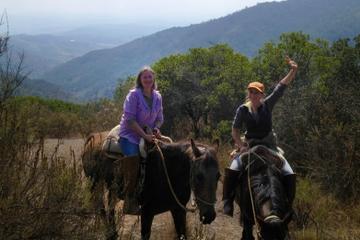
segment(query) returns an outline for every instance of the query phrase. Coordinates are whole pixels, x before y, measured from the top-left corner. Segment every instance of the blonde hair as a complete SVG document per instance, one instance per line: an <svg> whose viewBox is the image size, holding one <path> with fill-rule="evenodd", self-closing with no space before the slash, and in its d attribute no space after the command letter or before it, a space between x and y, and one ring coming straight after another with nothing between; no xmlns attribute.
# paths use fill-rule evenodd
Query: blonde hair
<svg viewBox="0 0 360 240"><path fill-rule="evenodd" d="M252 104L249 97L249 89L246 90L246 95L245 99L244 104L249 110L250 113L252 113ZM261 103L263 103L266 95L264 94L266 93L260 93L262 94Z"/></svg>

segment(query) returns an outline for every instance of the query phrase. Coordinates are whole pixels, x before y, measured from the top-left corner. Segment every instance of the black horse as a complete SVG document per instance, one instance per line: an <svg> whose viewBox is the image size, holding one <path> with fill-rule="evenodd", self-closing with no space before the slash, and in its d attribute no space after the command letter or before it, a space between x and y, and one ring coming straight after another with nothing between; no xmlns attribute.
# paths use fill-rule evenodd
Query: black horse
<svg viewBox="0 0 360 240"><path fill-rule="evenodd" d="M287 226L291 218L292 213L290 204L288 203L282 181L282 175L278 166L272 161L258 154L250 154L250 159L248 159L248 155L243 156L243 160L246 166L245 172L241 177L241 183L237 189L237 201L241 210L241 219L243 226L242 240L253 240L253 225L255 225L254 215L255 217L258 228L258 234L260 239L271 240L280 240L288 238L288 228ZM250 194L252 194L252 200L250 195ZM254 214L253 209L255 210L255 214Z"/></svg>
<svg viewBox="0 0 360 240"><path fill-rule="evenodd" d="M159 143L160 150L153 145L146 159L146 170L144 186L144 190L141 196L142 205L141 212L141 231L142 239L149 239L151 230L152 221L155 215L170 210L174 219L175 227L179 238L185 239L186 229L186 210L181 207L186 205L190 198L191 189L194 192L202 223L207 224L211 223L215 218L215 208L217 183L220 176L219 171L219 167L216 155L218 145L214 148L192 142L189 143L184 142L171 144ZM116 163L122 159L116 161L108 157L101 148L106 135L106 133L97 133L91 135L86 142L82 157L85 173L92 181L92 186L93 200L96 208L100 210L101 215L105 221L107 230L106 239L116 239L118 235L116 231L115 216L115 206L118 201L124 198L122 182L123 179L121 165ZM104 191L104 187L107 191L106 203L102 202ZM170 185L173 190L174 194L170 191ZM164 165L166 166L166 175Z"/></svg>
<svg viewBox="0 0 360 240"><path fill-rule="evenodd" d="M175 143L171 144L159 143L160 150L155 147L149 152L146 161L146 173L144 191L142 195L141 222L141 231L142 239L150 239L151 227L154 215L167 211L171 211L174 221L177 234L179 239L186 239L186 211L184 208L189 200L192 190L194 194L196 203L199 209L200 221L204 224L209 224L215 219L216 215L214 206L216 202L216 195L217 183L220 177L218 161L216 155L216 149L205 145L194 143L191 139L191 143ZM167 167L165 172L164 164ZM176 197L180 203L177 202Z"/></svg>

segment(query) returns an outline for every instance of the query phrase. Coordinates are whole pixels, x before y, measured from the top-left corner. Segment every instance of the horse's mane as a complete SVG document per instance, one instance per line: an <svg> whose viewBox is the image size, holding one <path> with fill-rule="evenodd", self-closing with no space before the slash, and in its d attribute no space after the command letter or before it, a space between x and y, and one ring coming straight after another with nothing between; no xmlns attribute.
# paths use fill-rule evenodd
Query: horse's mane
<svg viewBox="0 0 360 240"><path fill-rule="evenodd" d="M178 151L182 153L185 153L191 146L192 145L188 142L182 141L180 142L175 142L171 143L161 142L160 146L161 150L173 150Z"/></svg>
<svg viewBox="0 0 360 240"><path fill-rule="evenodd" d="M175 150L179 151L180 154L184 154L190 158L190 159L194 160L198 159L194 156L190 142L185 140L182 140L182 141L170 143L161 143L160 148L164 151L171 150ZM205 156L206 161L203 163L206 164L212 162L211 160L215 160L217 163L217 159L212 157L215 156L215 150L210 146L206 144L196 142L195 144L206 157Z"/></svg>
<svg viewBox="0 0 360 240"><path fill-rule="evenodd" d="M283 188L281 180L281 175L276 170L269 166L261 169L259 173L251 177L251 186L254 192L255 198L259 205L261 205L269 199L271 199L272 205L272 209L275 213L280 214L284 214L286 206L284 201L285 197Z"/></svg>

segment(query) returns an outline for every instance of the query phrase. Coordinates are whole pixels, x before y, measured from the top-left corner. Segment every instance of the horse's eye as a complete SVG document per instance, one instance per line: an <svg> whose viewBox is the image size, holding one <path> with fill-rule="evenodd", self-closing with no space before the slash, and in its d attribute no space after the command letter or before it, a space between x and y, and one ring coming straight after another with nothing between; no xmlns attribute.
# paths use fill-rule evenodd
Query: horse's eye
<svg viewBox="0 0 360 240"><path fill-rule="evenodd" d="M199 173L200 174L196 174L196 179L198 182L202 182L204 179L204 178L203 174Z"/></svg>

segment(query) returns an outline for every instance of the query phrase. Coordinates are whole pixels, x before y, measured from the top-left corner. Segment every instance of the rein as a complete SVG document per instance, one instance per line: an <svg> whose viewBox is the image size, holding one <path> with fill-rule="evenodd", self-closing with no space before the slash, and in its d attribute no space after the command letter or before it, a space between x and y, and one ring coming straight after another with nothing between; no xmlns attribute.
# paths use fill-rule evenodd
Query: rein
<svg viewBox="0 0 360 240"><path fill-rule="evenodd" d="M260 226L257 219L255 210L255 206L253 196L251 185L250 170L251 163L250 162L250 153L248 153L248 164L247 169L248 167L247 176L249 192L251 203L253 215L254 220L255 224L256 232L256 240L260 238L261 240L261 236L260 232L261 232Z"/></svg>
<svg viewBox="0 0 360 240"><path fill-rule="evenodd" d="M196 205L195 208L188 208L181 203L176 195L176 194L172 186L167 169L164 156L161 149L158 144L160 142L157 140L155 140L155 146L157 150L160 154L161 160L163 166L167 181L168 185L173 196L177 204L187 212L195 212L198 208ZM213 206L214 206L216 202L211 203L207 201L195 196L195 193L194 195L196 200L197 200L206 205ZM191 181L190 182L191 184ZM191 188L192 190L192 187Z"/></svg>
<svg viewBox="0 0 360 240"><path fill-rule="evenodd" d="M167 180L169 187L174 198L178 205L182 208L187 212L195 212L197 208L188 208L181 203L176 195L171 183L166 166L164 157L162 152L158 144L158 142L159 141L155 140L155 146L156 148L160 154L161 160L164 170Z"/></svg>
<svg viewBox="0 0 360 240"><path fill-rule="evenodd" d="M212 202L209 202L199 197L196 197L195 195L195 199L202 203L206 205L213 206L216 204L216 201Z"/></svg>
<svg viewBox="0 0 360 240"><path fill-rule="evenodd" d="M266 160L254 151L251 151L251 148L248 153L248 162L246 167L244 168L247 168L247 176L249 192L251 203L254 221L255 222L256 238L254 239L262 239L261 232L261 228L257 219L255 208L255 204L254 202L252 190L251 185L250 168L251 164L256 160L254 160L250 162L250 153L254 154L254 155L264 163L266 164L267 162ZM266 221L276 219L281 219L277 216L275 215L271 215L267 217L263 220Z"/></svg>

